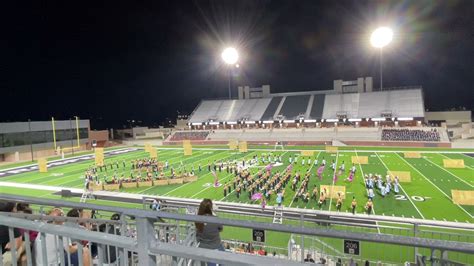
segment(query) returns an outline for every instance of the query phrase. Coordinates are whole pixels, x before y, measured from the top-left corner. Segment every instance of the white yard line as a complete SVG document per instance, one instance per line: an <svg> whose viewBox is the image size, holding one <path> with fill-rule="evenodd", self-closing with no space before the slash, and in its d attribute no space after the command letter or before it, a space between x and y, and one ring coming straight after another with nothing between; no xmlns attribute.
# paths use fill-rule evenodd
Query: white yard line
<svg viewBox="0 0 474 266"><path fill-rule="evenodd" d="M429 153L433 153L437 154L441 152L451 154L474 153L470 151L459 151L439 150L361 150L361 152L365 152L372 153L376 152L385 153L393 153L414 152ZM324 149L313 149L315 150L307 149L290 149L286 151L298 152L305 151L324 152ZM193 150L230 150L227 148L203 148L193 147ZM249 148L248 151L267 151L265 152L272 151L270 152L276 151L272 148L268 149L260 148ZM182 150L182 147L162 147L157 150ZM338 152L345 152L350 153L355 151L355 147L351 150L341 150Z"/></svg>
<svg viewBox="0 0 474 266"><path fill-rule="evenodd" d="M295 198L296 198L296 192L295 195L294 195L290 204L288 207L291 207L293 203ZM316 157L316 158L319 162L319 157L321 153L321 150ZM312 167L313 169L314 163L313 161L310 167L309 171L311 171ZM301 190L301 187L302 183L301 183L299 188L294 191L297 192L300 188ZM291 181L292 180L288 181L291 182Z"/></svg>
<svg viewBox="0 0 474 266"><path fill-rule="evenodd" d="M401 156L398 154L397 154L403 161L417 172L426 180L430 183L436 188L444 195L451 200L453 199L449 196L437 186L428 178L423 174L415 167L412 165ZM458 204L454 204L456 205L468 215L469 217L474 218L474 216L472 215L468 212L461 206Z"/></svg>
<svg viewBox="0 0 474 266"><path fill-rule="evenodd" d="M190 184L192 184L195 182L190 182L185 184L184 184L173 189L174 190L169 191L166 193L161 196L164 196L168 195L168 194L173 192ZM206 160L209 160L210 157L206 157L206 158L201 159L194 162L191 163L193 164ZM144 192L150 189L154 188L154 186L147 188L143 190L136 192L139 194ZM212 173L208 173L198 178L199 181L199 178L203 178L209 174L211 174ZM222 160L228 158L234 154L232 154L230 155L222 158ZM217 154L210 156L213 157L217 155L220 155L221 153ZM204 168L208 166L203 167Z"/></svg>
<svg viewBox="0 0 474 266"><path fill-rule="evenodd" d="M425 219L424 215L421 212L416 206L409 195L408 194L399 183L400 190L401 189L406 196L406 197L414 207L422 218ZM386 170L390 171L390 170L385 163L380 157L377 153L375 153L386 169Z"/></svg>
<svg viewBox="0 0 474 266"><path fill-rule="evenodd" d="M358 163L361 173L362 178L364 178L364 173L360 163L359 161ZM378 224L378 222L376 222L377 228L377 230L379 234L381 233L380 228ZM374 205L372 205L372 209L374 213L374 215L376 215L376 211L375 210ZM357 158L358 156L357 150L356 149L355 152ZM366 189L367 193L368 195L368 189ZM355 175L355 173L353 174ZM355 178L355 176L353 177Z"/></svg>
<svg viewBox="0 0 474 266"><path fill-rule="evenodd" d="M461 181L462 182L463 182L472 188L474 188L474 186L470 184L466 181L454 174L442 167L430 160L426 158L424 159L426 160L437 166L439 168L443 170L449 174L455 177Z"/></svg>
<svg viewBox="0 0 474 266"><path fill-rule="evenodd" d="M447 156L442 153L438 153L448 159L454 159ZM469 166L465 164L465 167L470 169L473 170L474 170L474 168ZM462 154L462 155L472 159L474 159L473 157L468 156L464 154Z"/></svg>
<svg viewBox="0 0 474 266"><path fill-rule="evenodd" d="M210 186L205 188L191 196L190 198L194 198L197 194L198 195L203 192L211 188L212 187L214 186L212 185ZM222 178L218 180L219 182L229 177L230 176L234 175L233 171L232 173L226 175ZM244 155L245 156L249 155L254 156L250 154L255 154L255 152L252 152L252 153Z"/></svg>
<svg viewBox="0 0 474 266"><path fill-rule="evenodd" d="M331 195L333 190L334 189L335 181L334 177L336 174L338 167L337 162L338 164L339 150L336 154L335 167L332 177L333 181L332 180L331 191ZM332 203L332 197L330 197L329 207L329 211L331 211Z"/></svg>

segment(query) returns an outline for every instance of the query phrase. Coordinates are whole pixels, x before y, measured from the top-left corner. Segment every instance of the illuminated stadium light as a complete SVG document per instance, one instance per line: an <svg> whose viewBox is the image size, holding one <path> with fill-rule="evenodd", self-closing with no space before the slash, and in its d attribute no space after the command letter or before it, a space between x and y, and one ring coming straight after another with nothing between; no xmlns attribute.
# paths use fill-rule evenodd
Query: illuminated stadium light
<svg viewBox="0 0 474 266"><path fill-rule="evenodd" d="M255 121L245 121L245 124L254 124L257 122Z"/></svg>
<svg viewBox="0 0 474 266"><path fill-rule="evenodd" d="M386 118L371 118L372 121L386 121Z"/></svg>
<svg viewBox="0 0 474 266"><path fill-rule="evenodd" d="M237 125L237 122L235 121L227 121L227 124L232 125Z"/></svg>
<svg viewBox="0 0 474 266"><path fill-rule="evenodd" d="M231 65L236 63L238 59L238 53L236 49L231 47L225 49L224 50L221 55L222 58L225 63Z"/></svg>
<svg viewBox="0 0 474 266"><path fill-rule="evenodd" d="M209 125L219 125L219 122L209 122Z"/></svg>
<svg viewBox="0 0 474 266"><path fill-rule="evenodd" d="M295 123L295 120L283 120L284 123Z"/></svg>
<svg viewBox="0 0 474 266"><path fill-rule="evenodd" d="M306 123L314 123L317 121L314 119L308 119L303 121Z"/></svg>
<svg viewBox="0 0 474 266"><path fill-rule="evenodd" d="M379 27L371 34L370 41L372 46L376 48L382 48L389 44L392 41L393 37L393 30L387 27Z"/></svg>
<svg viewBox="0 0 474 266"><path fill-rule="evenodd" d="M262 122L264 124L272 124L275 122L272 120L267 120Z"/></svg>
<svg viewBox="0 0 474 266"><path fill-rule="evenodd" d="M194 122L190 124L194 126L198 125L202 125L204 123L200 122Z"/></svg>
<svg viewBox="0 0 474 266"><path fill-rule="evenodd" d="M325 122L337 122L340 120L338 119L326 119Z"/></svg>
<svg viewBox="0 0 474 266"><path fill-rule="evenodd" d="M371 45L376 48L380 48L380 89L382 92L383 88L383 48L389 44L392 41L393 37L393 30L387 27L378 27L372 34L370 38Z"/></svg>
<svg viewBox="0 0 474 266"><path fill-rule="evenodd" d="M360 122L363 120L359 118L351 118L347 120L350 122Z"/></svg>
<svg viewBox="0 0 474 266"><path fill-rule="evenodd" d="M399 121L413 121L414 120L413 117L401 117L396 119Z"/></svg>

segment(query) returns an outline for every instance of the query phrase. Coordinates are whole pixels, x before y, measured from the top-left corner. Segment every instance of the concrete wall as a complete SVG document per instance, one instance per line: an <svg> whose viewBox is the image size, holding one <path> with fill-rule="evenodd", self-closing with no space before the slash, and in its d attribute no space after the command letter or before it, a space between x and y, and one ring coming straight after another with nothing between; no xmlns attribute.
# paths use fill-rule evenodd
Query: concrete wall
<svg viewBox="0 0 474 266"><path fill-rule="evenodd" d="M425 120L426 122L431 121L446 121L448 125L451 125L461 123L467 123L471 122L472 112L470 111L443 111L441 112L425 112Z"/></svg>

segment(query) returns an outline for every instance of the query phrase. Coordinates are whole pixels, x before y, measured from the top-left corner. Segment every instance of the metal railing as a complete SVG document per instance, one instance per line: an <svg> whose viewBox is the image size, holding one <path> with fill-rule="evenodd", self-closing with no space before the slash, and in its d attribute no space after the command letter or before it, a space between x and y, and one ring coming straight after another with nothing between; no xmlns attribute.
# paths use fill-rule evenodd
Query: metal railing
<svg viewBox="0 0 474 266"><path fill-rule="evenodd" d="M344 231L326 227L305 227L303 222L299 225L274 224L249 220L228 219L210 216L202 216L156 211L123 208L29 197L1 195L0 199L16 202L21 202L38 205L95 210L103 212L118 213L121 218L119 222L115 221L113 225L120 225L120 235L89 231L80 228L47 223L40 220L53 221L48 217L39 218L22 214L22 219L9 214L1 213L0 225L8 226L11 240L13 239L14 228L21 228L26 230L39 232L40 239L44 239L49 235L59 236L60 244L76 239L77 255L79 262L83 263L83 255L90 252L91 245L84 242L97 243L97 256L90 258L99 265L104 265L104 252L110 245L118 250L117 260L119 265L162 265L183 263L210 262L231 265L298 265L299 262L286 260L270 257L228 253L224 255L221 251L196 248L190 238L182 238L191 234L194 222L218 224L233 228L240 228L257 229L308 236L322 237L334 239L348 239L401 246L424 248L439 251L444 254L448 252L474 253L474 243L423 238L415 236L392 235L383 233L373 233ZM175 241L169 241L172 237L160 242L158 229L160 224L169 226L174 225ZM103 219L94 219L90 220L76 220L67 222L97 223L104 223ZM133 227L136 233L130 234L125 234L127 227ZM29 246L25 244L27 251L27 260L31 260L31 249L28 253ZM16 262L15 248L11 248L11 254ZM61 250L61 265L65 261ZM179 234L182 227L188 229L183 229L187 233ZM70 258L69 250L66 250L67 258Z"/></svg>

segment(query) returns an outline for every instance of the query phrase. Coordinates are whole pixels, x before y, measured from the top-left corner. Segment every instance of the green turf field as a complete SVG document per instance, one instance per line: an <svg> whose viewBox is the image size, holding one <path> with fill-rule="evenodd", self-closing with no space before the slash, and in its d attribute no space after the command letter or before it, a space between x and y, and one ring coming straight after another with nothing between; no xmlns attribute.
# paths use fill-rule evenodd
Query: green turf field
<svg viewBox="0 0 474 266"><path fill-rule="evenodd" d="M400 193L396 196L393 191L383 199L376 189L374 212L379 215L474 223L474 206L452 204L451 190L474 190L474 158L462 153L437 152L433 149L427 149L420 159L404 158L403 149L395 148L373 150L377 148L340 150L335 153L328 153L323 150L315 152L311 158L312 164L301 165L303 158L308 162L308 156L301 156L300 151L289 149L282 151L250 150L246 153L208 147L206 149L194 149L192 156L184 157L182 149L159 149L158 154L159 161L168 161L172 167L178 170L182 162L189 171L193 166L199 179L192 183L144 188L123 189L122 192L201 199L208 198L221 201L251 203L245 191L238 199L234 190L224 198L223 186L216 188L212 186L214 179L212 173L207 170L207 164L220 161L235 161L249 160L252 156L270 152L282 156L283 165L273 167L272 172L283 172L289 164L289 157L298 158L298 162L293 168L293 173L299 172L303 175L308 169L311 173L309 192L316 185L337 185L346 187L346 199L343 203L342 212L350 211L351 200L353 196L358 200L357 212L362 213L368 197L361 175L370 173L385 176L388 171L408 171L411 175L411 183L401 183ZM90 160L84 162L50 168L48 173L31 172L0 178L0 182L4 181L71 188L82 188L84 184L84 171L94 162ZM110 177L116 171L118 175L130 173L130 160L148 157L146 152L141 150L106 158L106 162L110 162L126 160L127 164L123 169L121 162L119 169L111 170L106 174ZM50 198L60 198L49 191L0 186L0 193L23 195ZM285 206L309 209L320 209L314 199L307 203L295 199L295 193L288 184L283 202ZM368 156L368 164L356 164L357 171L353 183L345 181L352 165L351 156ZM268 238L268 245L285 248L289 238L288 234L271 233ZM223 238L249 241L250 235L246 229L224 231ZM462 169L444 169L442 160L447 158L456 159L463 159L466 167ZM316 177L316 167L313 162L317 158L320 164L323 157L327 162L322 181ZM334 171L329 166L334 159L338 169L344 162L346 171L338 178L337 182L333 182ZM220 183L224 184L232 180L234 174L229 174L224 170L217 173ZM94 203L130 207L142 207L137 204L128 204L98 200ZM322 206L322 210L336 210L336 200L328 200L328 204ZM268 164L260 162L249 169L252 173L256 173ZM325 244L336 246L342 245L339 240L326 239ZM376 259L376 253L366 251L366 257ZM253 217L226 217L236 219L257 219ZM268 205L275 205L275 196L268 201ZM414 253L407 248L407 257L412 257ZM464 262L472 257L460 258ZM197 171L200 163L203 171ZM101 180L104 173L98 172ZM366 244L369 251L371 244ZM399 261L394 257L392 261Z"/></svg>

